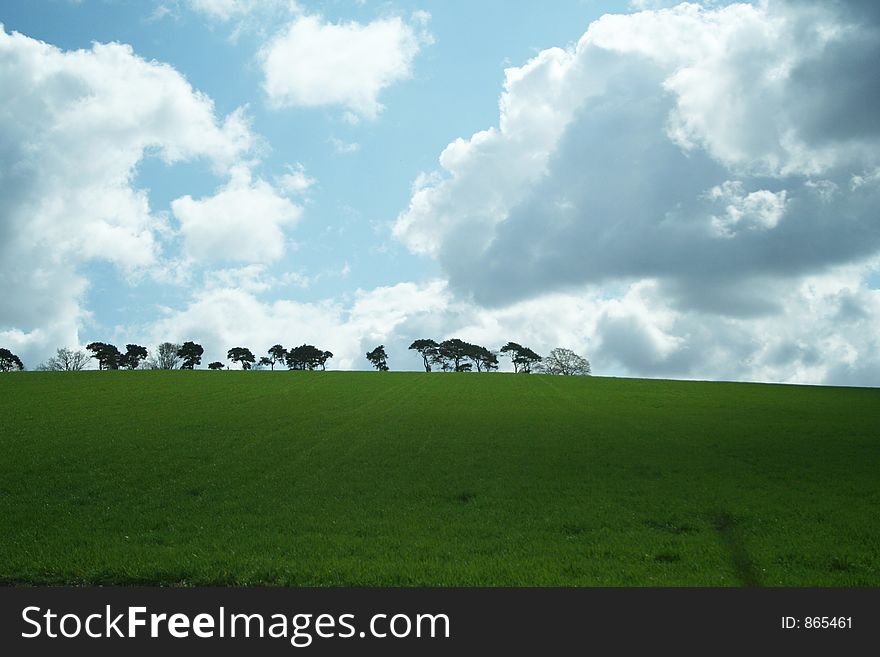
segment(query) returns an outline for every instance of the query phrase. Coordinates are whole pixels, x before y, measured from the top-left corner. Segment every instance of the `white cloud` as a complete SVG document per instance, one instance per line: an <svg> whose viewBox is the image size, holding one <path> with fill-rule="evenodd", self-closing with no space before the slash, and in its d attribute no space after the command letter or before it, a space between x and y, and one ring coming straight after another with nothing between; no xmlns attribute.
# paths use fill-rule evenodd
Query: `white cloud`
<svg viewBox="0 0 880 657"><path fill-rule="evenodd" d="M288 165L285 173L280 176L277 181L279 188L289 193L303 195L318 181L306 174L305 168L300 162L294 165Z"/></svg>
<svg viewBox="0 0 880 657"><path fill-rule="evenodd" d="M189 4L193 10L202 13L210 18L224 22L252 11L260 4L258 0L188 0Z"/></svg>
<svg viewBox="0 0 880 657"><path fill-rule="evenodd" d="M785 212L786 190L775 192L760 190L748 193L743 192L743 184L739 181L726 181L722 184L714 187L707 194L707 199L724 206L724 215L712 215L712 224L720 236L732 237L740 229L767 230L776 227ZM823 186L821 194L828 195ZM815 183L810 183L815 187Z"/></svg>
<svg viewBox="0 0 880 657"><path fill-rule="evenodd" d="M340 106L346 109L350 118L376 118L383 108L378 98L383 90L396 83L411 77L413 61L423 45L430 42L430 36L425 29L427 15L419 12L409 24L399 17L381 18L366 24L354 22L330 23L317 15L299 15L267 44L260 53L264 76L264 88L273 107L301 107Z"/></svg>
<svg viewBox="0 0 880 657"><path fill-rule="evenodd" d="M355 142L347 142L335 137L331 137L330 141L333 146L334 150L337 154L352 154L360 150L360 144Z"/></svg>
<svg viewBox="0 0 880 657"><path fill-rule="evenodd" d="M0 88L5 89L0 136L0 283L7 291L0 302L0 336L16 346L28 360L60 345L77 345L77 332L89 316L81 304L88 285L80 267L90 260L113 262L126 276L159 266L163 236L168 232L167 217L152 210L146 192L133 186L136 167L147 155L171 162L199 159L210 163L216 173L225 173L253 146L253 137L241 111L219 119L209 98L193 89L182 75L170 66L138 58L128 45L96 43L90 50L64 51L47 44L0 28Z"/></svg>
<svg viewBox="0 0 880 657"><path fill-rule="evenodd" d="M587 302L594 319L582 343L594 349L598 370L635 374L768 380L862 382L878 372L872 337L836 324L837 295L845 296L848 316L875 316L877 296L859 277L868 275L862 263L880 253L880 230L874 218L880 198L880 116L865 109L880 96L876 73L867 63L880 55L878 12L860 3L777 2L717 3L717 9L691 4L628 15L606 15L592 24L574 48L544 50L524 65L505 72L498 125L450 143L439 157L439 169L416 178L408 208L398 216L393 233L414 252L436 257L456 294L491 307L497 315L560 295L601 295L601 302ZM836 291L817 306L807 288L825 277Z"/></svg>
<svg viewBox="0 0 880 657"><path fill-rule="evenodd" d="M299 12L299 7L296 0L162 0L153 12L152 19L159 20L170 15L177 17L182 6L217 23L227 23L244 20L251 16L270 17ZM238 25L237 30L243 27Z"/></svg>
<svg viewBox="0 0 880 657"><path fill-rule="evenodd" d="M246 165L232 170L229 182L212 196L196 200L188 195L173 201L171 205L173 213L179 222L188 253L201 260L223 259L250 262L271 262L281 257L285 251L285 228L294 225L301 215L301 208L280 194L272 185L261 179L253 179Z"/></svg>
<svg viewBox="0 0 880 657"><path fill-rule="evenodd" d="M822 275L805 277L797 286L775 288L785 313L740 319L672 308L664 303L662 284L648 279L619 287L614 295L596 285L565 292L548 294L491 310L457 298L442 280L423 284L405 283L358 292L351 301L329 300L307 303L289 300L261 301L266 271L255 266L219 273L184 309L173 311L142 334L148 342L196 340L219 357L231 346L244 345L259 353L278 342L290 346L308 341L334 353L332 369L370 369L363 353L379 344L386 345L392 369L420 370L421 359L407 348L414 339L428 337L440 340L456 336L497 350L510 339L528 345L543 355L556 346L569 347L589 358L597 375L670 377L858 385L876 385L880 374L880 340L871 329L880 319L880 290L870 289L862 283L867 265L838 268ZM502 357L501 370L511 371L510 363Z"/></svg>
<svg viewBox="0 0 880 657"><path fill-rule="evenodd" d="M731 5L709 10L696 4L626 15L606 15L594 22L573 49L547 49L521 67L507 69L497 126L451 142L439 157L440 169L417 177L408 208L398 216L393 233L413 251L438 258L455 288L492 305L592 281L654 277L677 280L680 288L704 288L712 282L732 290L737 277L791 276L870 256L880 247L880 234L870 216L880 196L877 184L858 185L876 170L880 145L880 119L861 109L880 93L872 67L857 64L880 53L875 26L854 22L835 5L775 2Z"/></svg>
<svg viewBox="0 0 880 657"><path fill-rule="evenodd" d="M251 264L245 266L207 271L204 275L204 290L212 291L226 289L233 289L256 295L273 289L277 291L279 287L293 286L304 289L309 287L312 281L309 277L301 273L289 271L276 276L272 274L267 266L263 264Z"/></svg>
<svg viewBox="0 0 880 657"><path fill-rule="evenodd" d="M229 287L208 287L195 294L191 303L181 311L169 311L168 315L143 332L144 339L154 344L167 340L178 341L192 339L206 346L206 357L222 359L231 346L247 346L258 354L279 342L289 347L308 342L333 352L335 358L329 363L332 369L364 369L363 354L371 342L391 341L401 326L414 317L429 316L447 304L443 283L436 282L421 286L409 283L358 293L349 308L333 300L310 303L282 300L267 302L260 301L248 284Z"/></svg>

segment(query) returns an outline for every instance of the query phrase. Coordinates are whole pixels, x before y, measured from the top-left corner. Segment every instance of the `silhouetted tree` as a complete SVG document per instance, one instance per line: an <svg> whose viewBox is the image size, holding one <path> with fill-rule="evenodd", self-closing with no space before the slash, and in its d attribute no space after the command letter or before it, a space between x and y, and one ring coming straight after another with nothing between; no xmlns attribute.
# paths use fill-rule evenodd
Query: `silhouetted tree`
<svg viewBox="0 0 880 657"><path fill-rule="evenodd" d="M274 370L274 364L270 357L265 356L261 356L257 362L257 367L261 368L265 366L269 366Z"/></svg>
<svg viewBox="0 0 880 657"><path fill-rule="evenodd" d="M415 350L422 356L425 369L426 372L432 372L432 364L436 362L436 358L438 354L438 345L433 339L418 339L413 342L408 349Z"/></svg>
<svg viewBox="0 0 880 657"><path fill-rule="evenodd" d="M256 359L252 352L247 347L234 347L228 351L227 358L235 362L241 363L242 370L249 370Z"/></svg>
<svg viewBox="0 0 880 657"><path fill-rule="evenodd" d="M158 345L155 354L149 357L146 362L149 369L167 370L171 370L176 368L179 361L178 351L181 346L174 343L165 342Z"/></svg>
<svg viewBox="0 0 880 657"><path fill-rule="evenodd" d="M541 361L541 357L531 349L514 342L509 342L500 349L500 353L508 355L514 364L515 372L526 373L530 373L533 366Z"/></svg>
<svg viewBox="0 0 880 657"><path fill-rule="evenodd" d="M86 349L92 353L92 357L98 361L99 366L99 370L115 370L119 368L122 355L114 345L101 342L92 342L86 346Z"/></svg>
<svg viewBox="0 0 880 657"><path fill-rule="evenodd" d="M131 370L137 369L141 361L147 358L148 352L146 348L142 346L134 344L126 344L126 353L122 355L119 366Z"/></svg>
<svg viewBox="0 0 880 657"><path fill-rule="evenodd" d="M269 356L268 357L270 367L273 372L274 370L274 365L279 362L284 362L288 351L280 344L275 344L268 351Z"/></svg>
<svg viewBox="0 0 880 657"><path fill-rule="evenodd" d="M220 370L224 369L225 365L223 363L216 361L215 361L208 364L208 368L211 370Z"/></svg>
<svg viewBox="0 0 880 657"><path fill-rule="evenodd" d="M298 347L293 347L287 350L285 360L289 370L303 370L310 369L307 367L308 355L307 345L302 345Z"/></svg>
<svg viewBox="0 0 880 657"><path fill-rule="evenodd" d="M37 369L44 371L79 371L83 369L88 362L89 357L83 350L73 350L66 348L60 348L56 350L56 355L49 358L46 362L39 365Z"/></svg>
<svg viewBox="0 0 880 657"><path fill-rule="evenodd" d="M0 348L0 372L20 371L24 370L24 366L19 357L6 348Z"/></svg>
<svg viewBox="0 0 880 657"><path fill-rule="evenodd" d="M468 344L468 351L467 356L476 367L478 372L488 372L498 369L498 359L496 354L483 346Z"/></svg>
<svg viewBox="0 0 880 657"><path fill-rule="evenodd" d="M326 361L333 356L332 352L327 351L323 351L312 345L303 344L288 350L286 360L289 369L294 370L313 370L320 366L322 370L326 370Z"/></svg>
<svg viewBox="0 0 880 657"><path fill-rule="evenodd" d="M182 359L181 369L193 370L196 365L200 364L204 349L201 345L188 340L180 346L176 355Z"/></svg>
<svg viewBox="0 0 880 657"><path fill-rule="evenodd" d="M367 360L379 371L387 371L390 369L387 365L387 354L383 345L380 345L371 351L366 353Z"/></svg>
<svg viewBox="0 0 880 657"><path fill-rule="evenodd" d="M433 362L440 364L443 371L464 372L472 370L472 363L465 362L471 349L472 345L457 338L442 341L438 346L437 353Z"/></svg>
<svg viewBox="0 0 880 657"><path fill-rule="evenodd" d="M543 373L560 375L575 376L583 376L591 374L591 368L588 360L580 356L571 350L564 348L554 348L549 355L544 358L536 370Z"/></svg>

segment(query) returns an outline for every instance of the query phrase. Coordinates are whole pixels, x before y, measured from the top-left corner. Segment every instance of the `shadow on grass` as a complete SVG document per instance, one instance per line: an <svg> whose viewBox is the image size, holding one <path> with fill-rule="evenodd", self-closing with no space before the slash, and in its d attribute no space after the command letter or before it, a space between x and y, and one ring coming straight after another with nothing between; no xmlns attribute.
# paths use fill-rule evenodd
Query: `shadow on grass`
<svg viewBox="0 0 880 657"><path fill-rule="evenodd" d="M728 512L717 512L712 515L712 523L723 544L728 550L735 571L743 586L750 587L760 587L761 585L755 566L747 551L737 528L737 519Z"/></svg>

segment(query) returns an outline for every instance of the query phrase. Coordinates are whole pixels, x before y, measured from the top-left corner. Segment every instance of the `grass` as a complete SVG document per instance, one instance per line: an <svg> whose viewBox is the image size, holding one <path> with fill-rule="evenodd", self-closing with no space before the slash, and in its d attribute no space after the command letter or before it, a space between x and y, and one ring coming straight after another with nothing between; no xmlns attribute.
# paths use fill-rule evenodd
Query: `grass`
<svg viewBox="0 0 880 657"><path fill-rule="evenodd" d="M585 585L878 586L880 578L880 390L491 374L190 372L87 372L0 375L0 584L225 584L401 586L422 585Z"/></svg>

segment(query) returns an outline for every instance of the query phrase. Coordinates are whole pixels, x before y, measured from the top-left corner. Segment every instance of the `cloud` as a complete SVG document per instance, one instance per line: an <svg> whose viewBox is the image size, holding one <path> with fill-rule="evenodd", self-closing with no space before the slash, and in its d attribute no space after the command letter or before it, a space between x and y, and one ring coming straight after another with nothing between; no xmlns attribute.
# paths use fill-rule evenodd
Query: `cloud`
<svg viewBox="0 0 880 657"><path fill-rule="evenodd" d="M363 369L366 364L362 354L383 340L391 344L395 336L406 335L406 324L416 318L433 316L449 302L442 281L421 285L409 283L377 288L369 292L359 291L347 306L335 300L307 303L290 300L261 301L257 296L263 287L253 284L254 276L260 277L260 272L253 270L232 275L224 274L196 293L185 309L168 312L166 317L141 330L141 335L152 344L192 339L204 345L209 359L222 358L231 346L246 346L261 354L271 345L281 343L288 347L308 342L335 353L330 365L334 369Z"/></svg>
<svg viewBox="0 0 880 657"><path fill-rule="evenodd" d="M355 142L349 143L335 137L331 137L330 141L334 148L334 152L338 154L352 154L360 150L360 144Z"/></svg>
<svg viewBox="0 0 880 657"><path fill-rule="evenodd" d="M303 195L318 181L306 174L305 167L300 163L295 164L287 166L285 173L278 177L277 183L279 188L289 193Z"/></svg>
<svg viewBox="0 0 880 657"><path fill-rule="evenodd" d="M412 251L436 259L448 277L451 291L497 315L555 298L583 299L592 309L580 341L595 359L596 371L656 376L877 384L876 340L865 322L876 317L878 294L867 282L880 251L880 115L870 110L880 91L871 63L880 55L880 13L872 3L778 2L686 4L625 15L606 15L592 24L574 47L544 49L523 66L506 69L498 125L450 143L440 155L438 171L422 173L414 183L409 205L398 217L392 232Z"/></svg>
<svg viewBox="0 0 880 657"><path fill-rule="evenodd" d="M0 88L4 89L3 114L0 130L0 284L7 291L0 300L0 336L29 360L58 346L77 344L78 329L90 318L81 301L89 285L80 268L88 261L106 261L128 276L160 267L164 236L170 232L166 215L151 208L146 191L133 186L138 164L146 157L156 157L167 163L189 160L206 162L218 174L224 174L252 148L254 139L241 110L220 119L210 99L196 90L173 67L139 58L128 45L95 43L89 50L66 51L0 27Z"/></svg>
<svg viewBox="0 0 880 657"><path fill-rule="evenodd" d="M199 12L212 19L225 22L253 11L261 4L258 0L188 0L188 3L192 10ZM264 5L267 0L263 0Z"/></svg>
<svg viewBox="0 0 880 657"><path fill-rule="evenodd" d="M285 228L294 225L301 215L302 209L283 196L271 185L260 178L254 179L246 166L239 166L232 170L230 181L212 196L196 200L188 195L171 202L172 213L179 222L187 253L200 260L235 260L249 262L273 262L285 253Z"/></svg>
<svg viewBox="0 0 880 657"><path fill-rule="evenodd" d="M206 18L211 22L224 24L237 22L234 34L250 26L242 24L250 17L257 17L261 19L275 18L295 13L300 11L296 0L163 0L157 5L150 20L160 20L167 16L179 18L181 8L184 7Z"/></svg>
<svg viewBox="0 0 880 657"><path fill-rule="evenodd" d="M855 22L837 4L776 2L707 8L694 4L627 15L606 15L591 25L574 48L544 50L522 67L507 69L498 126L450 143L440 156L440 169L417 178L408 208L397 218L393 233L413 251L437 258L455 290L492 306L589 283L656 279L669 305L735 315L775 310L771 281L788 281L838 265L864 261L880 250L880 227L875 220L880 191L876 174L880 160L880 118L855 97L858 88L872 98L878 77L855 61L873 61L879 42L877 24Z"/></svg>
<svg viewBox="0 0 880 657"><path fill-rule="evenodd" d="M350 120L361 118L375 119L384 108L379 101L380 92L396 83L411 77L413 61L423 46L432 40L426 29L428 14L418 11L410 23L399 17L381 18L366 24L354 22L328 23L319 15L299 15L266 45L259 54L264 76L264 87L270 103L274 108L336 106L344 107Z"/></svg>
<svg viewBox="0 0 880 657"><path fill-rule="evenodd" d="M865 267L842 267L823 274L804 277L797 285L776 289L783 313L735 317L669 307L659 281L643 280L614 288L589 285L571 291L550 293L497 308L486 308L456 296L443 280L399 284L358 291L352 298L306 302L273 298L266 290L277 284L261 265L215 273L184 308L169 311L166 317L139 331L146 342L197 340L220 358L230 346L244 345L259 353L278 342L289 346L307 341L334 352L333 369L370 369L363 353L379 344L385 344L393 370L420 370L421 359L407 348L414 339L428 337L440 340L455 336L496 350L511 339L545 354L556 346L568 347L589 358L597 375L741 380L852 385L877 385L880 368L880 338L873 329L880 320L880 291L864 285ZM511 371L510 363L502 357L502 370Z"/></svg>

